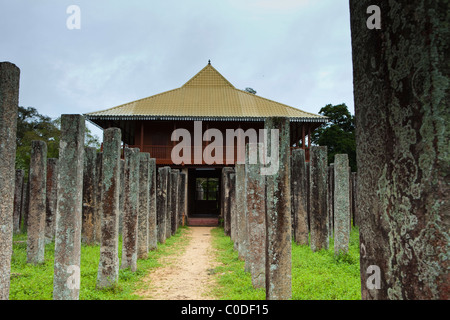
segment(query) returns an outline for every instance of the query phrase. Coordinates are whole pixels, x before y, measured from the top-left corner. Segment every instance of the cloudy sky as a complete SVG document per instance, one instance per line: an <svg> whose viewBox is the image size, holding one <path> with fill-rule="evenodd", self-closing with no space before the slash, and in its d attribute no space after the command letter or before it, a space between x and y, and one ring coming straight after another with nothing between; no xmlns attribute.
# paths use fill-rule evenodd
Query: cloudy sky
<svg viewBox="0 0 450 320"><path fill-rule="evenodd" d="M345 103L354 115L353 98L350 23L348 0L89 0L0 0L0 61L10 61L21 69L19 105L34 107L41 113L55 118L64 113L84 113L105 109L180 87L211 61L212 65L238 89L250 87L256 90L258 95L316 114L324 105ZM69 5L77 5L80 10L80 29L68 29L67 20L71 21L72 12L66 13ZM101 138L102 132L90 124L92 131Z"/></svg>

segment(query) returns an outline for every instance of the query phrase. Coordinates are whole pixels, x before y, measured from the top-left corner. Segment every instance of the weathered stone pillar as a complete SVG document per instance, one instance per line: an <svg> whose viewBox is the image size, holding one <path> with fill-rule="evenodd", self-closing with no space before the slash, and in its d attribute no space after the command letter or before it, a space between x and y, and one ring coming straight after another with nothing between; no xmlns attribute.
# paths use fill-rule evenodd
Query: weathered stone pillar
<svg viewBox="0 0 450 320"><path fill-rule="evenodd" d="M312 146L310 149L310 216L311 250L316 251L322 249L328 249L329 245L329 235L328 226L329 228L327 205L327 146Z"/></svg>
<svg viewBox="0 0 450 320"><path fill-rule="evenodd" d="M157 219L156 190L157 188L156 183L156 158L151 158L149 163L150 167L150 175L149 179L150 183L149 208L149 217L148 222L149 226L148 231L149 229L148 240L148 250L157 250Z"/></svg>
<svg viewBox="0 0 450 320"><path fill-rule="evenodd" d="M307 178L306 174L305 149L295 149L292 153L291 183L292 195L291 194L292 201L292 210L295 221L294 226L294 241L300 245L308 245L309 230L308 229L307 206Z"/></svg>
<svg viewBox="0 0 450 320"><path fill-rule="evenodd" d="M328 167L328 180L327 178L328 194L327 200L328 202L327 206L328 218L328 224L329 238L333 238L334 226L334 192L335 188L334 171L335 164L331 163Z"/></svg>
<svg viewBox="0 0 450 320"><path fill-rule="evenodd" d="M172 227L172 221L171 210L172 202L171 181L171 169L172 168L168 167L168 172L167 187L166 192L167 198L166 209L165 214L166 212L166 220L165 218L166 230L165 239L167 239L171 237L172 233L171 231Z"/></svg>
<svg viewBox="0 0 450 320"><path fill-rule="evenodd" d="M45 242L45 224L46 202L47 150L47 144L43 141L32 141L31 147L30 168L29 176L30 182L30 193L29 212L27 232L27 263L36 264L40 264L44 262Z"/></svg>
<svg viewBox="0 0 450 320"><path fill-rule="evenodd" d="M138 154L139 158L139 195L138 199L139 203L138 210L138 222L137 255L137 259L144 259L148 258L149 217L150 209L150 181L151 177L150 170L150 153L142 152Z"/></svg>
<svg viewBox="0 0 450 320"><path fill-rule="evenodd" d="M109 128L104 130L103 135L103 151L99 157L102 161L101 168L102 172L101 176L101 206L100 213L102 214L101 219L101 234L100 257L97 276L96 289L112 287L117 283L119 275L119 204L120 178L121 130L118 128Z"/></svg>
<svg viewBox="0 0 450 320"><path fill-rule="evenodd" d="M84 162L83 177L83 201L82 236L82 242L88 245L93 245L95 242L95 214L96 204L95 185L98 180L97 178L96 161L97 157L96 152L96 148L92 147L86 147L85 150Z"/></svg>
<svg viewBox="0 0 450 320"><path fill-rule="evenodd" d="M94 238L96 242L101 244L101 240L102 210L102 172L102 168L103 152L98 152L96 155L96 163L97 181L95 191L96 195L96 199L95 203L96 207L95 209L94 224Z"/></svg>
<svg viewBox="0 0 450 320"><path fill-rule="evenodd" d="M55 241L53 295L53 300L78 300L79 296L80 272L81 239L82 219L82 205L84 148L85 120L83 116L75 114L73 115L63 114L61 117L61 130L59 156L59 161L57 213L57 220L55 236Z"/></svg>
<svg viewBox="0 0 450 320"><path fill-rule="evenodd" d="M311 217L310 198L310 162L308 162L306 163L306 167L307 185L306 183L307 191L307 209L308 225L308 229L310 233L311 231Z"/></svg>
<svg viewBox="0 0 450 320"><path fill-rule="evenodd" d="M130 268L132 272L135 272L137 267L137 249L138 227L138 217L139 203L138 199L139 191L139 148L125 148L124 152L125 156L125 199L123 221L121 269Z"/></svg>
<svg viewBox="0 0 450 320"><path fill-rule="evenodd" d="M29 184L29 176L26 183L24 181L24 187L22 199L21 221L21 232L26 232L28 221L29 201L29 189L30 191Z"/></svg>
<svg viewBox="0 0 450 320"><path fill-rule="evenodd" d="M349 185L348 154L336 154L334 161L334 216L334 251L336 255L348 253L348 248L350 233L350 226L349 222L350 216L349 189Z"/></svg>
<svg viewBox="0 0 450 320"><path fill-rule="evenodd" d="M162 168L158 168L157 183L157 225L158 241L163 244L166 239L166 234L167 202L167 187L170 169L169 167L164 167Z"/></svg>
<svg viewBox="0 0 450 320"><path fill-rule="evenodd" d="M119 188L120 186L119 205L119 233L122 234L123 222L123 218L125 207L124 208L125 202L125 161L124 159L120 159L120 182Z"/></svg>
<svg viewBox="0 0 450 320"><path fill-rule="evenodd" d="M291 267L292 263L291 252L291 200L290 171L290 123L289 118L266 118L265 125L268 135L267 149L273 161L278 161L278 169L271 173L265 176L266 182L266 271L266 299L271 300L289 300L292 296L292 282ZM278 130L277 139L273 139L274 130ZM278 154L277 160L273 160L275 154Z"/></svg>
<svg viewBox="0 0 450 320"><path fill-rule="evenodd" d="M352 227L353 209L351 204L352 202L352 176L351 167L348 167L348 174L349 182L348 180L349 190L349 200L348 198L349 204L349 229L351 232Z"/></svg>
<svg viewBox="0 0 450 320"><path fill-rule="evenodd" d="M22 198L24 187L24 170L18 168L15 172L15 181L14 198L13 229L13 233L16 234L20 233L21 212L22 208Z"/></svg>
<svg viewBox="0 0 450 320"><path fill-rule="evenodd" d="M57 204L57 197L58 175L58 159L54 158L48 158L47 161L47 166L46 189L46 206L45 239L46 243L53 242L55 235L56 216Z"/></svg>
<svg viewBox="0 0 450 320"><path fill-rule="evenodd" d="M230 237L231 239L234 243L234 249L236 250L238 249L237 232L237 223L236 200L236 191L235 187L236 181L236 176L234 172L231 172L229 176L229 200L230 222Z"/></svg>
<svg viewBox="0 0 450 320"><path fill-rule="evenodd" d="M179 174L179 170L177 169L172 169L170 174L171 180L170 184L171 190L170 188L171 200L170 212L171 218L171 234L174 235L177 230L178 226L178 200Z"/></svg>
<svg viewBox="0 0 450 320"><path fill-rule="evenodd" d="M266 280L265 276L266 248L266 235L265 212L266 207L265 190L265 178L261 174L260 170L262 166L258 156L258 144L250 143L246 145L246 167L245 171L246 177L246 187L247 197L246 212L248 227L248 251L246 265L248 261L248 266L251 273L253 287L258 288L265 288L265 284ZM249 161L249 155L258 159L255 164Z"/></svg>
<svg viewBox="0 0 450 320"><path fill-rule="evenodd" d="M375 12L370 19L366 12L374 1L362 0L350 0L350 11L352 40L358 176L357 193L361 251L360 260L362 299L449 299L449 247L450 213L449 160L450 132L449 127L450 83L449 54L450 50L449 23L450 2L446 0L418 0L390 2L379 2L379 16ZM379 29L371 29L376 22L381 20Z"/></svg>
<svg viewBox="0 0 450 320"><path fill-rule="evenodd" d="M247 188L245 187L246 183L245 164L235 163L235 176L236 202L237 220L238 230L237 234L238 250L238 256L240 260L246 260L247 253L248 235L246 210L246 206Z"/></svg>
<svg viewBox="0 0 450 320"><path fill-rule="evenodd" d="M186 204L186 173L182 172L180 172L180 176L179 181L180 182L179 187L179 205L178 209L179 215L179 226L184 226L184 222L186 218L186 210L185 212Z"/></svg>
<svg viewBox="0 0 450 320"><path fill-rule="evenodd" d="M19 87L20 69L13 64L8 62L1 62L0 65L0 164L0 262L0 300L6 300L9 298L10 276L10 272L12 249L14 192L16 141L17 117Z"/></svg>
<svg viewBox="0 0 450 320"><path fill-rule="evenodd" d="M357 210L357 205L356 207L357 201L357 195L356 191L357 185L357 174L356 172L352 172L351 174L351 178L352 184L351 182L352 189L352 193L351 204L353 216L353 225L355 226L359 226Z"/></svg>
<svg viewBox="0 0 450 320"><path fill-rule="evenodd" d="M229 201L229 192L230 188L229 177L230 173L234 170L230 167L222 167L221 182L221 213L224 225L224 233L228 236L230 236L231 225Z"/></svg>

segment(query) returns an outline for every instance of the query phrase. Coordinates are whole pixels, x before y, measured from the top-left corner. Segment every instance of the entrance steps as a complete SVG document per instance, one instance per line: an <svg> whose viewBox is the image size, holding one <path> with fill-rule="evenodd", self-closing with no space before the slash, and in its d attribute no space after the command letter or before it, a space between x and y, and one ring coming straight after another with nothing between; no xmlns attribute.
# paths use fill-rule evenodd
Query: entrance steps
<svg viewBox="0 0 450 320"><path fill-rule="evenodd" d="M217 226L219 225L219 221L218 217L188 217L187 220L187 225L190 226Z"/></svg>

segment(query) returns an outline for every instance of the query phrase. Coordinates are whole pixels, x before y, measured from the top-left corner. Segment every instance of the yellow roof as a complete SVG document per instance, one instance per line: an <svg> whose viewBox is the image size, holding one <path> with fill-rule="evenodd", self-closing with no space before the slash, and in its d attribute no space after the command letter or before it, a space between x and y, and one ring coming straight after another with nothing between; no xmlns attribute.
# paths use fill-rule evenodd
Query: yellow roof
<svg viewBox="0 0 450 320"><path fill-rule="evenodd" d="M189 120L193 119L250 120L259 120L269 117L290 117L291 121L326 122L327 118L322 116L310 113L237 89L220 74L213 66L209 64L180 88L179 88L104 110L85 114L88 120L103 119L134 119L138 120L155 119L182 119Z"/></svg>

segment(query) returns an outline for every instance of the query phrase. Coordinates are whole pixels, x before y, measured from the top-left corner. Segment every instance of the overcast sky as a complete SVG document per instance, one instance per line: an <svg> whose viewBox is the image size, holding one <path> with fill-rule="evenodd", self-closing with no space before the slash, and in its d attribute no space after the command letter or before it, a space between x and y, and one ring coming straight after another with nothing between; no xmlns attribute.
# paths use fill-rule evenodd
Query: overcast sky
<svg viewBox="0 0 450 320"><path fill-rule="evenodd" d="M316 114L324 105L345 103L354 115L349 7L348 0L102 0L0 0L0 61L9 61L17 65L21 70L19 105L35 107L40 113L55 118L65 113L85 113L105 109L180 87L211 61L212 65L238 89L252 88L257 91L257 95ZM72 16L66 12L70 4L80 7L80 29L68 29L66 21ZM101 131L89 124L93 132L101 138Z"/></svg>

